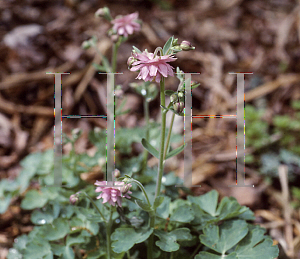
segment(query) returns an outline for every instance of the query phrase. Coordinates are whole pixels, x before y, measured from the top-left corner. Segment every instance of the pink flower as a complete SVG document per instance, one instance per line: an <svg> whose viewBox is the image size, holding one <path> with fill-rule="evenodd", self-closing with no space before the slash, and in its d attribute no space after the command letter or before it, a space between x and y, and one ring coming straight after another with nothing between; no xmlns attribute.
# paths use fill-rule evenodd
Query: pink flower
<svg viewBox="0 0 300 259"><path fill-rule="evenodd" d="M167 62L171 62L176 60L178 58L175 58L170 55L160 56L156 56L154 59L154 55L153 53L149 53L146 51L142 52L144 53L134 53L132 54L135 59L137 59L132 65L131 71L140 71L136 79L142 79L145 81L152 81L155 79L156 82L159 83L161 79L161 76L166 77L168 77L168 75L172 76L174 75L173 71L173 67L168 64Z"/></svg>
<svg viewBox="0 0 300 259"><path fill-rule="evenodd" d="M96 181L95 185L100 187L96 188L95 192L101 192L101 194L96 198L98 199L103 198L103 202L101 203L105 203L107 202L113 206L117 205L116 204L116 202L120 208L122 205L122 197L125 197L130 199L130 197L127 193L131 194L132 192L128 190L131 186L131 184L125 184L124 182L116 181L115 180L115 185L121 185L124 187L111 186L113 187L105 187L105 186L107 182L105 181Z"/></svg>
<svg viewBox="0 0 300 259"><path fill-rule="evenodd" d="M112 24L114 24L113 29L114 30L116 31L118 35L126 37L129 35L133 34L134 31L138 32L141 28L140 24L135 21L138 19L138 13L136 12L125 16L122 16L111 21Z"/></svg>

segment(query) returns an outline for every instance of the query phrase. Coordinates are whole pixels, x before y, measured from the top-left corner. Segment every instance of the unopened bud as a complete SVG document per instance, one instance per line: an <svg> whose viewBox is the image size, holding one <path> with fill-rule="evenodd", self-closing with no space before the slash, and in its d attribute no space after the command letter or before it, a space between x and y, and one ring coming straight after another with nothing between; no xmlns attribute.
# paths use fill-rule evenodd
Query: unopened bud
<svg viewBox="0 0 300 259"><path fill-rule="evenodd" d="M177 52L182 50L180 46L178 45L171 48L176 51L177 51Z"/></svg>
<svg viewBox="0 0 300 259"><path fill-rule="evenodd" d="M178 44L178 38L177 38L173 40L172 45L173 46L179 45Z"/></svg>
<svg viewBox="0 0 300 259"><path fill-rule="evenodd" d="M95 16L98 17L102 17L109 21L113 20L112 19L112 17L111 17L109 8L105 7L103 8L101 8L96 11Z"/></svg>
<svg viewBox="0 0 300 259"><path fill-rule="evenodd" d="M115 178L119 178L121 175L119 170L117 169L115 169L114 172L114 176Z"/></svg>
<svg viewBox="0 0 300 259"><path fill-rule="evenodd" d="M184 97L184 93L182 92L178 92L178 97L180 98Z"/></svg>
<svg viewBox="0 0 300 259"><path fill-rule="evenodd" d="M178 114L182 113L182 112L184 108L184 102L177 102L179 103L175 103L174 102L173 107L177 114L178 112Z"/></svg>
<svg viewBox="0 0 300 259"><path fill-rule="evenodd" d="M84 41L81 46L82 46L83 49L89 49L91 46L91 42L89 41Z"/></svg>
<svg viewBox="0 0 300 259"><path fill-rule="evenodd" d="M131 186L130 184L126 184L122 187L121 188L121 192L122 194L126 194L129 190Z"/></svg>
<svg viewBox="0 0 300 259"><path fill-rule="evenodd" d="M180 45L181 49L185 51L192 50L196 48L194 47L193 47L189 41L182 41Z"/></svg>
<svg viewBox="0 0 300 259"><path fill-rule="evenodd" d="M133 66L131 65L137 60L132 56L130 56L127 61L128 68L129 67Z"/></svg>
<svg viewBox="0 0 300 259"><path fill-rule="evenodd" d="M77 194L72 194L69 199L70 203L73 205L75 205L78 201L79 199Z"/></svg>
<svg viewBox="0 0 300 259"><path fill-rule="evenodd" d="M177 93L173 93L170 97L170 101L172 102L177 101L178 97L177 98Z"/></svg>

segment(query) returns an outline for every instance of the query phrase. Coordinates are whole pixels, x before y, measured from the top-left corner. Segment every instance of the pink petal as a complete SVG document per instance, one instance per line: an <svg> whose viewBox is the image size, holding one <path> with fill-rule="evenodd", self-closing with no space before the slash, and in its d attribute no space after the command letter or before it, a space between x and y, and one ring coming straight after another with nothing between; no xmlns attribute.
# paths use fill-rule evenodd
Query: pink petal
<svg viewBox="0 0 300 259"><path fill-rule="evenodd" d="M158 70L157 66L151 65L150 68L150 76L156 76L157 70Z"/></svg>
<svg viewBox="0 0 300 259"><path fill-rule="evenodd" d="M158 67L158 69L162 76L167 77L168 73L168 69L166 65L167 64L159 64Z"/></svg>
<svg viewBox="0 0 300 259"><path fill-rule="evenodd" d="M148 70L147 66L145 66L141 68L141 71L142 75L141 75L144 80L145 80L145 79L147 76L149 72L149 68Z"/></svg>
<svg viewBox="0 0 300 259"><path fill-rule="evenodd" d="M141 70L139 69L145 65L143 64L139 64L141 65L134 66L129 70L132 71L136 71Z"/></svg>
<svg viewBox="0 0 300 259"><path fill-rule="evenodd" d="M124 27L120 27L119 29L118 27L118 33L119 35L123 35L125 31Z"/></svg>
<svg viewBox="0 0 300 259"><path fill-rule="evenodd" d="M126 25L125 28L128 33L129 34L133 34L134 29L133 28L131 25Z"/></svg>
<svg viewBox="0 0 300 259"><path fill-rule="evenodd" d="M121 206L122 208L122 201L121 197L118 197L117 202L120 208Z"/></svg>
<svg viewBox="0 0 300 259"><path fill-rule="evenodd" d="M160 83L161 79L161 75L162 74L158 73L155 80L157 83Z"/></svg>

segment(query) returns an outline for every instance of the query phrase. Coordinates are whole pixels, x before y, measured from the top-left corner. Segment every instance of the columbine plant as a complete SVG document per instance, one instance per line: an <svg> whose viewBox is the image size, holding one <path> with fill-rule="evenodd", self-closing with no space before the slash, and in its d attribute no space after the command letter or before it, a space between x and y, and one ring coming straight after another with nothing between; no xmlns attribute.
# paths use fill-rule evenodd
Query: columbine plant
<svg viewBox="0 0 300 259"><path fill-rule="evenodd" d="M31 217L32 224L37 225L30 234L19 236L9 254L8 259L22 258L27 259L53 258L84 259L127 259L140 258L179 259L183 258L200 259L223 259L257 258L274 259L278 254L278 247L272 245L272 239L264 235L264 229L245 222L255 219L254 214L246 207L241 205L233 198L224 197L218 205L218 193L214 190L198 197L188 195L186 200L180 199L175 184L183 185L183 181L172 172L164 175L164 162L169 158L178 154L184 149L184 145L170 151L171 134L175 115L183 116L185 91L184 73L177 67L176 71L179 82L177 91L165 90L165 79L175 75L171 63L176 60L176 53L195 49L189 41L183 41L179 44L177 39L171 37L162 48L158 47L153 53L133 47L133 51L127 62L130 70L139 72L137 76L139 83L132 83L130 87L143 96L146 126L145 131L138 129L122 129L118 132L125 138L116 139L116 149L122 147L125 155L131 154L125 152L132 143L137 142L137 132L144 136L140 138L145 150L143 156L128 158L124 161L117 161L119 170L115 169L114 176L115 182L105 181L96 181L94 185L89 184L82 179L80 174L100 165L99 158L105 159L105 154L112 151L113 139L107 138L99 131L92 131L89 140L99 148L95 157L75 153L75 142L80 136L80 131L74 129L71 139L65 140L72 143L72 151L63 158L62 179L67 188L53 187L53 149L42 154L31 154L21 162L24 168L15 184L5 181L0 181L0 186L3 190L0 194L0 212L5 211L13 194L25 191L30 185L30 177L45 186L38 190L27 190L21 205L22 209L34 210ZM112 58L110 63L97 48L97 41L95 37L83 43L83 48L94 47L102 59L101 65L95 65L96 70L104 72L116 72L117 62L117 52L120 45L127 37L140 30L140 24L137 13L115 18L111 17L109 9L105 7L98 10L96 16L104 18L112 24L109 33L112 40ZM161 122L159 131L149 121L149 102L157 96L160 92ZM156 180L154 176L157 169L147 167L148 152L159 159ZM108 88L109 93L120 99L125 95L122 89L111 84ZM158 149L151 144L150 136L152 131L160 133L160 140ZM166 114L172 111L172 117L166 140ZM114 132L114 124L108 124L108 132ZM123 113L120 106L116 111L115 116ZM191 89L200 85L191 81ZM170 96L170 102L166 106L166 95ZM107 144L107 150L99 150ZM180 188L187 193L187 188Z"/></svg>
<svg viewBox="0 0 300 259"><path fill-rule="evenodd" d="M169 76L174 76L173 67L168 63L174 61L178 58L174 58L174 54L183 50L190 50L195 48L187 41L183 41L180 45L177 44L178 40L171 37L166 43L163 48L159 47L153 53L149 53L147 49L142 52L134 46L133 51L127 62L131 71L140 71L136 79L141 79L146 82L148 81L160 83L160 100L162 116L161 117L161 126L160 147L158 157L159 159L159 163L154 201L154 202L151 206L152 213L150 215L150 228L154 230L155 224L155 216L157 204L161 203L159 195L160 195L162 179L163 176L164 162L167 158L167 155L174 118L175 113L181 114L184 107L183 98L178 102L178 98L174 98L175 93L174 93L168 108L165 107L165 79ZM167 143L165 140L166 122L166 115L172 103L175 107L169 132L167 139ZM152 233L149 239L148 246L148 251L147 253L148 259L153 259L154 234ZM154 153L158 153L156 149L150 144L148 140L144 139L142 141L143 146L151 153L155 155ZM184 146L178 149L178 154L183 148ZM184 97L184 91L180 94Z"/></svg>

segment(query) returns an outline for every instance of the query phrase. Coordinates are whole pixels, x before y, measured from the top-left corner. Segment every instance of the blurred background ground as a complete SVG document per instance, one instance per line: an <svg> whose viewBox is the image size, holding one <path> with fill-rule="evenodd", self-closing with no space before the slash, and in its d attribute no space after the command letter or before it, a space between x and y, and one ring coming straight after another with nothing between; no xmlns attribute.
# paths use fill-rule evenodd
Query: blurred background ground
<svg viewBox="0 0 300 259"><path fill-rule="evenodd" d="M123 76L116 76L116 83L121 85L128 99L126 107L131 109L131 113L119 117L116 122L117 127L131 127L143 125L142 99L130 89L129 84L135 80L136 74L128 71L126 62L134 45L142 50L146 48L152 53L157 46L162 46L171 35L180 40L188 40L196 47L196 51L179 53L173 66L178 66L185 72L201 72L191 78L201 83L200 87L193 91L193 114L236 114L236 78L228 72L254 72L245 76L246 122L247 157L246 172L246 184L254 184L256 188L229 188L228 185L235 183L235 121L228 119L193 119L193 184L201 184L202 188L192 188L196 195L202 194L213 188L219 191L222 196L235 196L241 204L249 206L256 214L258 223L267 228L268 232L290 258L300 258L300 194L299 190L300 168L299 115L300 105L297 101L300 97L300 1L285 0L245 1L241 0L163 1L122 0L114 1L80 0L51 1L35 0L6 0L0 3L0 178L15 178L20 170L19 161L29 153L53 148L53 117L54 97L53 77L45 72L72 72L62 77L62 100L63 114L93 115L106 114L106 77L95 73L91 63L100 61L92 50L85 51L81 47L82 42L95 35L100 39L99 46L101 52L110 57L111 42L106 32L111 27L108 23L93 15L99 7L109 6L113 17L120 14L124 15L137 11L143 22L142 31L120 46L117 71L123 72ZM0 215L0 258L4 258L15 237L31 230L29 213L19 209L17 199L5 214ZM89 145L87 134L93 127L106 128L106 120L89 118L77 120L63 119L63 132L68 133L76 126L84 130L83 135L76 147L78 152L92 152L93 148ZM166 171L174 170L178 175L183 175L183 154L166 164ZM159 99L150 103L150 115L153 120L159 117ZM166 88L176 90L176 80L171 78L166 84ZM182 122L178 119L174 129L182 133ZM157 163L150 159L149 164Z"/></svg>

